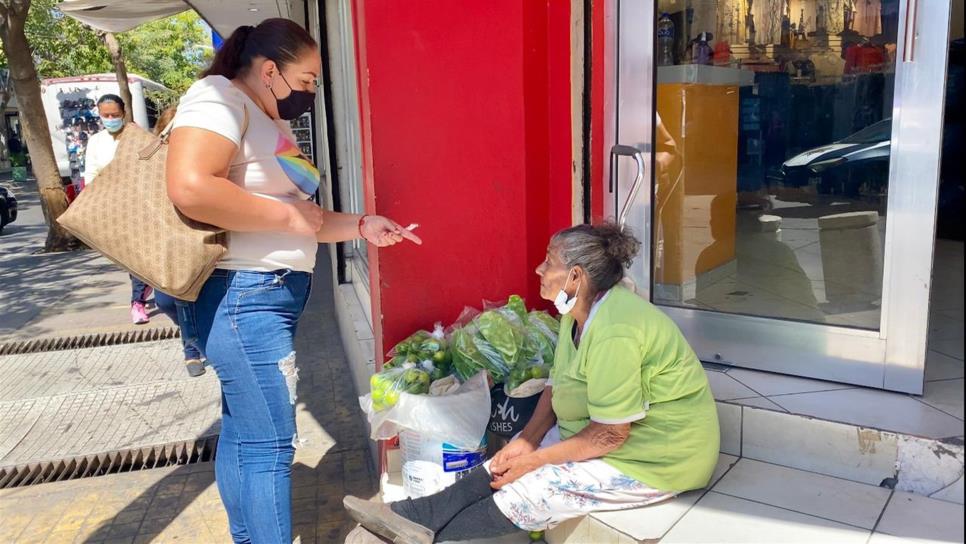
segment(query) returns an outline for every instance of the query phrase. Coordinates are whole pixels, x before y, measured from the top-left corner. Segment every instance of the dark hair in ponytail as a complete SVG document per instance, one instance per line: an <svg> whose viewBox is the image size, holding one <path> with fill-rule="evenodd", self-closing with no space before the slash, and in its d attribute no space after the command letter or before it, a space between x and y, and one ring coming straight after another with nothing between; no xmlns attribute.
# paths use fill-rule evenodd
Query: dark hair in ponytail
<svg viewBox="0 0 966 544"><path fill-rule="evenodd" d="M215 56L210 66L201 76L219 75L231 79L246 74L255 59L262 57L275 61L282 68L289 63L294 62L305 49L317 47L317 43L306 30L291 20L279 18L265 19L257 26L244 26L237 28L223 44Z"/></svg>

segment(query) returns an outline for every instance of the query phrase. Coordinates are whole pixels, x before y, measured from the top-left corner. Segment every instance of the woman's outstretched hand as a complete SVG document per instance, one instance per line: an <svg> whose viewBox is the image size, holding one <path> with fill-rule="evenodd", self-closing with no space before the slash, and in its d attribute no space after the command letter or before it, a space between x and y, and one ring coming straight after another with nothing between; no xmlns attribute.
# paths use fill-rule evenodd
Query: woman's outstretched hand
<svg viewBox="0 0 966 544"><path fill-rule="evenodd" d="M364 239L368 242L378 247L386 247L394 245L405 240L409 240L417 245L421 245L422 241L419 237L412 233L411 229L404 228L392 220L382 216L377 216L373 215L365 218L360 229Z"/></svg>

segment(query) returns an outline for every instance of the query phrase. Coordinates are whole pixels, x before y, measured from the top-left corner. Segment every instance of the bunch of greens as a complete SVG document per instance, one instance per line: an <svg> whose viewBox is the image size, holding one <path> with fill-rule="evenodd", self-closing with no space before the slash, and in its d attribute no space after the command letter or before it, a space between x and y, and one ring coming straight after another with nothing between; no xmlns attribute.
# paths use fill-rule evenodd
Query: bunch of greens
<svg viewBox="0 0 966 544"><path fill-rule="evenodd" d="M512 389L528 380L548 377L553 362L558 336L559 322L544 311L528 311L523 298L512 294L505 304L486 304L483 313L468 308L447 334L438 322L432 333L421 329L396 345L390 353L384 369L396 369L414 367L427 373L431 382L454 374L463 382L485 370L494 383L507 383Z"/></svg>

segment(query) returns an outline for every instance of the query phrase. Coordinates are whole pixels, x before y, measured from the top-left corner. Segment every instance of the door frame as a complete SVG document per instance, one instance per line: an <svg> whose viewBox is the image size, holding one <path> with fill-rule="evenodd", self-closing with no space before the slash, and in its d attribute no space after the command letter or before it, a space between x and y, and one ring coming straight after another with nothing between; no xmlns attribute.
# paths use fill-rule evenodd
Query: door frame
<svg viewBox="0 0 966 544"><path fill-rule="evenodd" d="M900 0L892 133L880 327L877 331L685 308L660 306L679 326L702 361L918 394L923 390L938 189L950 13L950 3ZM604 32L602 111L590 115L603 115L603 175L592 182L601 185L604 217L616 217L627 198L637 170L633 160L609 154L615 145L633 146L645 156L644 185L631 205L628 224L646 226L639 234L644 249L631 268L632 277L640 278L639 293L650 300L653 248L653 136L656 69L653 60L656 0L607 0L593 5Z"/></svg>

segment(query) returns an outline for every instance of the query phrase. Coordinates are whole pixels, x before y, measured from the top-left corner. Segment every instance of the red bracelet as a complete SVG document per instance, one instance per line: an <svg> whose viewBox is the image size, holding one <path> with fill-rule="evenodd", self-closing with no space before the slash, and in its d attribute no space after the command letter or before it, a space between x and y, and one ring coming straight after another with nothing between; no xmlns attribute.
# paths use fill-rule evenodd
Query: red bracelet
<svg viewBox="0 0 966 544"><path fill-rule="evenodd" d="M362 228L364 224L366 219L370 216L368 215L362 215L359 220L358 225L358 231L360 236L363 240L367 240L366 239L362 231Z"/></svg>

